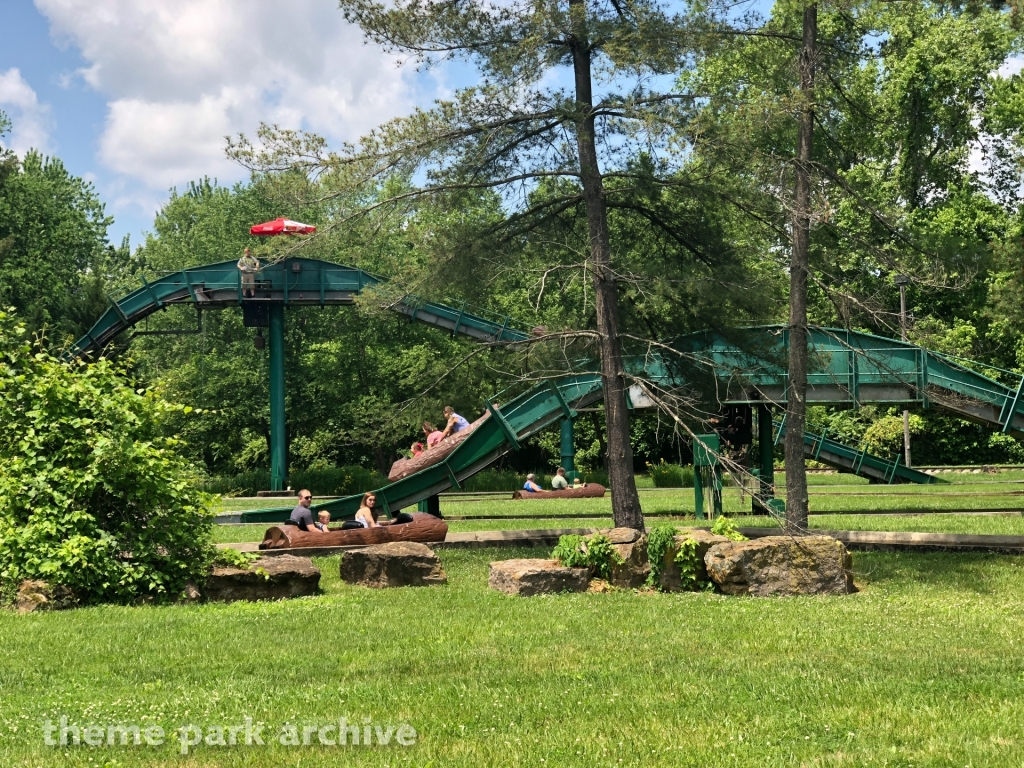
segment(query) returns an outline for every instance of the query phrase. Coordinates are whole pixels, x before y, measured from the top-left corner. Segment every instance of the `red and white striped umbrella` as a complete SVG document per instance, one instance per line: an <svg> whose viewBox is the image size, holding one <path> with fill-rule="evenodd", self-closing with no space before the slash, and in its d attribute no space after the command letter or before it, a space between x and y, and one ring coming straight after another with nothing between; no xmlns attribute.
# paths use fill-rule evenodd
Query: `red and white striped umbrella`
<svg viewBox="0 0 1024 768"><path fill-rule="evenodd" d="M291 220L283 218L279 218L272 221L255 225L250 228L250 234L254 236L268 236L300 234L311 234L316 232L316 227Z"/></svg>

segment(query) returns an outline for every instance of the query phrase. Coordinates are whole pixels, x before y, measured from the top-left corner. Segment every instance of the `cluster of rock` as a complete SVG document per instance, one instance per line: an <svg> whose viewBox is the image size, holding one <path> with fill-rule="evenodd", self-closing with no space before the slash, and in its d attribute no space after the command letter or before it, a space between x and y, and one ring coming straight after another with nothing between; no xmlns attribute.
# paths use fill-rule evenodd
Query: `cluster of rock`
<svg viewBox="0 0 1024 768"><path fill-rule="evenodd" d="M676 556L687 538L696 542L696 586L712 583L725 594L762 596L777 595L846 594L855 591L851 574L852 559L842 543L828 536L789 537L773 536L739 542L696 529L679 533L656 569L658 587L665 591L679 591L693 585L685 584ZM652 570L646 535L633 529L621 528L601 532L608 538L615 553L607 583L594 579L590 569L565 567L553 559L522 559L491 562L488 585L505 593L524 596L568 592L605 591L610 588L639 588L649 583ZM264 556L245 568L215 567L201 589L190 583L181 599L187 602L202 600L218 602L276 600L316 594L322 574L310 558L288 555ZM443 585L448 579L435 552L424 543L394 542L348 551L341 558L340 575L344 582L374 588ZM15 607L22 613L73 606L71 591L38 581L25 581L19 587Z"/></svg>
<svg viewBox="0 0 1024 768"><path fill-rule="evenodd" d="M664 554L657 576L657 586L664 591L680 591L686 588L676 557L684 541L690 539L696 542L696 583L698 587L711 583L724 594L762 596L849 594L855 590L852 578L852 558L842 543L828 536L810 536L804 537L772 536L749 541L736 541L695 528L679 534ZM527 559L491 562L488 585L505 593L524 596L562 592L604 591L594 589L590 569L564 567L557 560ZM620 561L613 563L609 582L612 587L637 588L647 584L651 571L645 535L631 529L613 529L603 532L610 539Z"/></svg>
<svg viewBox="0 0 1024 768"><path fill-rule="evenodd" d="M202 601L221 602L275 600L313 595L318 591L321 572L308 557L283 556L261 557L246 568L232 567L214 567L202 587L192 582L187 583L178 602L189 603ZM44 581L26 580L19 585L14 607L20 614L46 610L59 610L74 607L79 603L71 590L65 587L51 585Z"/></svg>

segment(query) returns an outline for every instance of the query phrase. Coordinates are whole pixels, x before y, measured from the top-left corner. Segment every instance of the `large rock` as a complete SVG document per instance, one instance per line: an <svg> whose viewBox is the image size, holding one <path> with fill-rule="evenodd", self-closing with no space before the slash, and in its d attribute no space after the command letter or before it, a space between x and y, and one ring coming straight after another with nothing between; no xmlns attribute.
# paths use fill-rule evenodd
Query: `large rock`
<svg viewBox="0 0 1024 768"><path fill-rule="evenodd" d="M645 584L650 574L651 569L648 559L646 534L630 528L615 528L602 532L609 538L617 555L623 562L619 563L613 560L609 581L612 586L624 588L638 588Z"/></svg>
<svg viewBox="0 0 1024 768"><path fill-rule="evenodd" d="M28 613L40 610L58 610L72 607L76 602L73 593L69 588L62 586L51 586L48 582L39 580L27 580L20 583L15 600L15 608L20 613Z"/></svg>
<svg viewBox="0 0 1024 768"><path fill-rule="evenodd" d="M589 569L585 568L568 568L561 565L558 560L540 559L516 559L490 563L489 587L512 595L531 596L541 594L568 592L582 592L587 590L590 579Z"/></svg>
<svg viewBox="0 0 1024 768"><path fill-rule="evenodd" d="M717 544L730 542L731 540L724 536L712 534L708 531L697 529L683 531L674 538L674 545L664 553L662 567L658 580L658 585L663 591L676 592L683 590L680 565L675 559L683 542L687 539L696 540L696 556L697 560L696 575L697 586L705 584L710 580L705 564L705 557L710 548Z"/></svg>
<svg viewBox="0 0 1024 768"><path fill-rule="evenodd" d="M725 594L762 596L847 594L855 591L852 579L852 558L842 543L828 536L813 536L801 537L774 536L739 542L730 541L716 544L707 551L705 562L709 575Z"/></svg>
<svg viewBox="0 0 1024 768"><path fill-rule="evenodd" d="M377 588L411 586L426 586L447 583L447 577L436 554L426 544L409 542L392 542L343 553L339 573L344 582Z"/></svg>
<svg viewBox="0 0 1024 768"><path fill-rule="evenodd" d="M206 600L221 602L275 600L316 594L322 574L310 558L287 555L259 558L247 569L231 567L216 567L207 579L203 592Z"/></svg>

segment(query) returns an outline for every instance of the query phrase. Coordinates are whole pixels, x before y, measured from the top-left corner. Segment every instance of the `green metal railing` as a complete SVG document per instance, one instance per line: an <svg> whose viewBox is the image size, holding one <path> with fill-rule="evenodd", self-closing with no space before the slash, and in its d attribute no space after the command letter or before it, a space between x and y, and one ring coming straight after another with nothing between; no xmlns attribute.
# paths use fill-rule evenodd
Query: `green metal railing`
<svg viewBox="0 0 1024 768"><path fill-rule="evenodd" d="M1024 436L1024 377L1018 386L1008 387L941 354L907 343L842 329L812 328L809 343L808 404L836 405L857 407L865 403L939 408L965 419L981 423L1008 433ZM788 379L787 362L788 330L782 325L737 329L726 336L722 334L696 334L678 339L674 345L687 356L688 364L712 370L719 383L719 398L723 404L769 402L782 406L787 400ZM663 362L652 366L649 361L643 366L671 379Z"/></svg>
<svg viewBox="0 0 1024 768"><path fill-rule="evenodd" d="M901 463L902 455L895 460L891 460L869 453L867 447L855 448L827 436L827 432L819 433L805 431L804 436L805 455L811 459L886 484L909 482L921 484L934 484L942 481L936 477ZM785 436L785 418L774 420L774 443L777 444Z"/></svg>
<svg viewBox="0 0 1024 768"><path fill-rule="evenodd" d="M356 296L366 288L386 283L385 279L354 268L314 259L294 258L264 267L257 276L257 298L250 299L243 297L241 275L234 261L194 267L165 275L151 282L143 278L141 287L115 301L85 335L69 350L69 354L80 355L101 350L119 334L166 306L189 304L199 309L217 309L248 302L304 306L351 304ZM520 341L529 337L511 318L464 305L458 308L406 295L388 307L416 321L433 325L458 334L489 341Z"/></svg>

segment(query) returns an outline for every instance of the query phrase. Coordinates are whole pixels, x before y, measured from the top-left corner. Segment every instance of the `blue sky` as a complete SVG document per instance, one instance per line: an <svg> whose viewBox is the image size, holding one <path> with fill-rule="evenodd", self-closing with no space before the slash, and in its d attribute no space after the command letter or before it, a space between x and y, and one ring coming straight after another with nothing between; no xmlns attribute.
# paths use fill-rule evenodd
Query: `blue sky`
<svg viewBox="0 0 1024 768"><path fill-rule="evenodd" d="M359 31L345 22L335 0L0 0L0 26L4 31L4 45L0 47L0 106L14 122L14 131L2 141L20 154L32 147L61 158L72 173L92 181L115 222L109 240L117 244L126 233L137 246L172 189L207 175L226 185L244 179L247 173L224 157L225 135L254 134L261 121L315 131L334 144L357 139L379 123L450 94L455 87L470 84L476 76L468 66L446 66L422 74L363 41ZM745 0L734 11L767 10L771 0ZM560 81L557 73L546 80L549 85Z"/></svg>
<svg viewBox="0 0 1024 768"><path fill-rule="evenodd" d="M109 237L116 244L125 233L137 244L171 189L208 174L226 184L245 178L245 171L224 159L224 135L255 132L261 120L317 131L333 142L355 139L377 124L450 91L444 71L420 75L375 48L364 45L357 30L346 24L334 0L19 0L0 0L0 20L5 42L0 48L0 106L14 122L14 130L3 142L21 154L30 146L60 157L72 173L93 181L115 222Z"/></svg>

